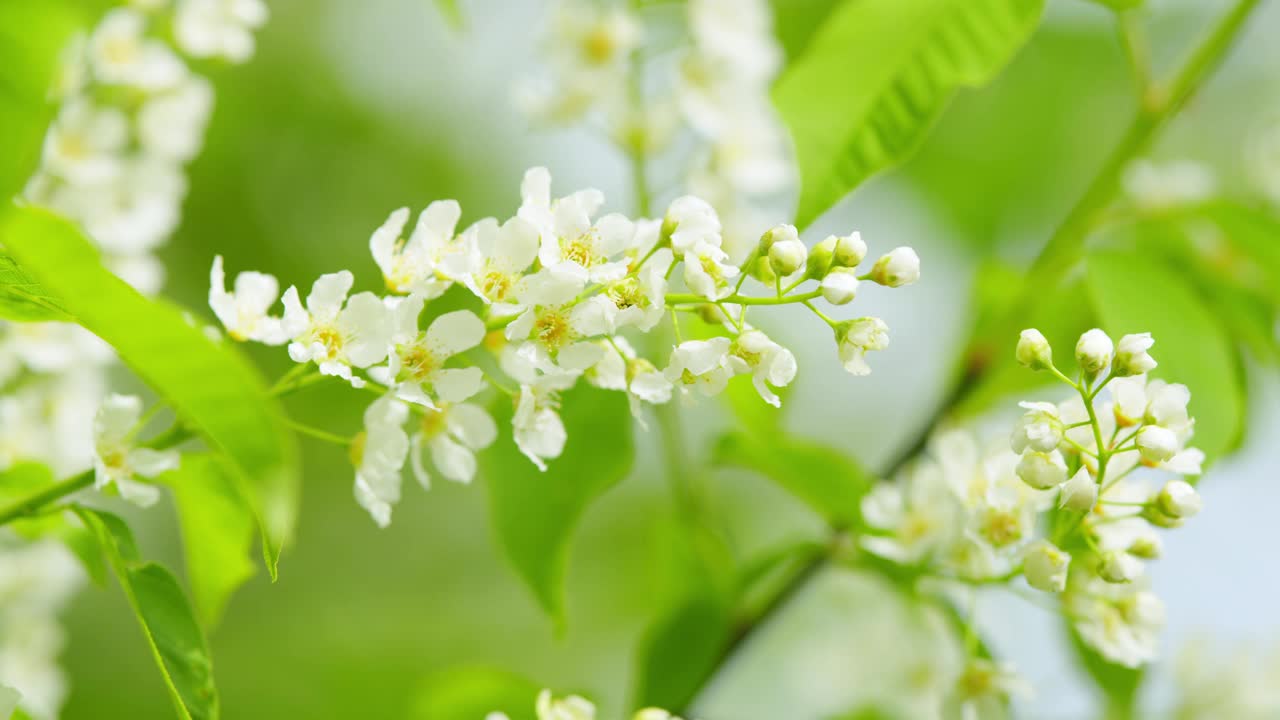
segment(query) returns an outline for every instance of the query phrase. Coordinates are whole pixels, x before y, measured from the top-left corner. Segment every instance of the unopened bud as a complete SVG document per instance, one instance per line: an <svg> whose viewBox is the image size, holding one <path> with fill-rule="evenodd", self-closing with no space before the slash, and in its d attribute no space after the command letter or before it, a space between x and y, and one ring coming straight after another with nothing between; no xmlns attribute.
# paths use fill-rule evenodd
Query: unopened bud
<svg viewBox="0 0 1280 720"><path fill-rule="evenodd" d="M854 267L861 263L867 254L867 247L859 232L854 232L849 235L836 238L836 243L834 253L834 263L839 266L846 267Z"/></svg>
<svg viewBox="0 0 1280 720"><path fill-rule="evenodd" d="M919 258L913 249L908 247L898 247L883 256L876 262L871 271L870 278L876 283L894 288L914 283L920 278L920 262Z"/></svg>
<svg viewBox="0 0 1280 720"><path fill-rule="evenodd" d="M1131 543L1127 551L1132 556L1146 560L1153 560L1159 558L1162 553L1162 543L1159 536L1152 533L1137 538Z"/></svg>
<svg viewBox="0 0 1280 720"><path fill-rule="evenodd" d="M1028 583L1031 587L1041 591L1054 593L1061 592L1065 589L1071 557L1053 544L1040 539L1027 548L1024 558L1023 572Z"/></svg>
<svg viewBox="0 0 1280 720"><path fill-rule="evenodd" d="M1100 329L1095 328L1086 332L1080 337L1075 350L1077 363L1082 372L1089 378L1095 378L1105 371L1111 362L1114 349L1114 344L1107 334Z"/></svg>
<svg viewBox="0 0 1280 720"><path fill-rule="evenodd" d="M1048 341L1042 333L1035 329L1026 329L1021 332L1015 353L1017 361L1023 365L1033 370L1042 370L1050 368L1053 364L1051 347Z"/></svg>
<svg viewBox="0 0 1280 720"><path fill-rule="evenodd" d="M1160 463L1171 459L1178 451L1178 439L1176 434L1169 429L1154 425L1148 425L1139 430L1136 437L1136 442L1140 453L1143 459L1151 463Z"/></svg>
<svg viewBox="0 0 1280 720"><path fill-rule="evenodd" d="M1098 569L1098 575L1104 580L1111 583L1120 584L1131 582L1141 575L1142 569L1142 564L1138 559L1123 551L1114 550L1103 553Z"/></svg>
<svg viewBox="0 0 1280 720"><path fill-rule="evenodd" d="M859 282L852 268L837 267L832 269L822 281L821 286L822 295L827 302L833 305L843 305L852 301L855 297Z"/></svg>
<svg viewBox="0 0 1280 720"><path fill-rule="evenodd" d="M1051 489L1065 482L1067 478L1067 467L1058 452L1045 453L1028 450L1022 454L1016 469L1016 473L1020 479L1032 488L1043 490Z"/></svg>
<svg viewBox="0 0 1280 720"><path fill-rule="evenodd" d="M1196 489L1184 480L1174 480L1167 483L1157 496L1156 503L1160 511L1171 517L1183 520L1193 517L1202 509L1202 500Z"/></svg>
<svg viewBox="0 0 1280 720"><path fill-rule="evenodd" d="M759 246L759 253L762 257L768 255L773 245L780 242L793 241L799 241L799 237L797 229L792 225L784 224L780 224L771 228L761 235Z"/></svg>
<svg viewBox="0 0 1280 720"><path fill-rule="evenodd" d="M754 258L749 264L747 271L754 279L767 286L773 286L776 281L776 276L772 268L768 255Z"/></svg>
<svg viewBox="0 0 1280 720"><path fill-rule="evenodd" d="M768 255L771 267L776 274L783 277L791 275L805 267L807 258L807 247L800 241L796 239L775 242L771 245Z"/></svg>
<svg viewBox="0 0 1280 720"><path fill-rule="evenodd" d="M1117 345L1113 368L1113 376L1122 377L1144 374L1157 367L1156 361L1149 355L1148 350L1155 344L1150 333L1124 335Z"/></svg>
<svg viewBox="0 0 1280 720"><path fill-rule="evenodd" d="M1065 509L1078 512L1087 512L1093 509L1098 496L1098 485L1085 467L1081 467L1071 479L1062 486L1059 502L1059 506Z"/></svg>
<svg viewBox="0 0 1280 720"><path fill-rule="evenodd" d="M810 279L822 280L831 270L835 261L834 257L837 240L836 236L830 236L815 245L809 252L806 267L806 277Z"/></svg>

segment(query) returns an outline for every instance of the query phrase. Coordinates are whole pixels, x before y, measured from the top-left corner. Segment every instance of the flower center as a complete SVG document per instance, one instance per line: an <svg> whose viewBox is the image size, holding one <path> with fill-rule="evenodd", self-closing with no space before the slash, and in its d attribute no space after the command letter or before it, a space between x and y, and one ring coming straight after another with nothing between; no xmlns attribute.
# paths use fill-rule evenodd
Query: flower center
<svg viewBox="0 0 1280 720"><path fill-rule="evenodd" d="M447 426L445 414L442 410L428 408L422 413L421 428L421 433L427 439L431 439L439 435L444 432Z"/></svg>
<svg viewBox="0 0 1280 720"><path fill-rule="evenodd" d="M617 47L617 42L609 27L603 24L598 24L584 37L582 45L583 52L588 61L594 64L601 65L608 63L614 57Z"/></svg>
<svg viewBox="0 0 1280 720"><path fill-rule="evenodd" d="M483 294L492 301L499 302L505 301L511 290L513 285L512 277L506 273L498 271L489 271L482 279L480 284Z"/></svg>
<svg viewBox="0 0 1280 720"><path fill-rule="evenodd" d="M647 301L639 286L639 282L634 278L630 278L624 281L611 286L607 292L608 296L619 310L625 309L630 307L647 305Z"/></svg>
<svg viewBox="0 0 1280 720"><path fill-rule="evenodd" d="M570 242L565 246L563 251L564 259L576 263L584 268L593 266L596 260L595 241L593 233L589 231Z"/></svg>
<svg viewBox="0 0 1280 720"><path fill-rule="evenodd" d="M343 338L336 328L329 326L322 326L314 330L313 335L314 340L324 346L328 351L329 358L334 358L338 356L342 349L344 342Z"/></svg>
<svg viewBox="0 0 1280 720"><path fill-rule="evenodd" d="M1018 517L1012 513L1001 511L989 511L984 519L982 529L982 534L994 547L1003 547L1022 539L1022 529Z"/></svg>
<svg viewBox="0 0 1280 720"><path fill-rule="evenodd" d="M441 361L423 345L412 345L402 350L401 359L404 371L412 378L420 382L425 380L434 372L441 367Z"/></svg>
<svg viewBox="0 0 1280 720"><path fill-rule="evenodd" d="M103 55L111 62L117 64L125 64L133 62L137 56L137 43L131 38L117 37L119 38L113 38L104 43L103 48Z"/></svg>
<svg viewBox="0 0 1280 720"><path fill-rule="evenodd" d="M572 335L568 320L563 313L556 311L551 311L543 314L537 318L534 327L534 334L544 346L553 351L558 349L568 342Z"/></svg>

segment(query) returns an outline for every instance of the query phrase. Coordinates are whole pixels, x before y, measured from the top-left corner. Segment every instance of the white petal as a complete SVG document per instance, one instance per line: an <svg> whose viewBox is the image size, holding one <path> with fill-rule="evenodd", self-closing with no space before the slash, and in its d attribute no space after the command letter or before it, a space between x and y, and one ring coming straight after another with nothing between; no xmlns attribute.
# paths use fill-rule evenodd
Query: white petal
<svg viewBox="0 0 1280 720"><path fill-rule="evenodd" d="M128 453L127 464L135 474L145 477L153 478L165 472L176 469L179 465L180 455L177 450L168 450L162 451L146 448L136 448Z"/></svg>
<svg viewBox="0 0 1280 720"><path fill-rule="evenodd" d="M446 478L453 481L463 483L470 483L476 473L476 459L474 454L470 449L446 436L442 435L430 440L430 446L433 463L439 472Z"/></svg>
<svg viewBox="0 0 1280 720"><path fill-rule="evenodd" d="M426 341L429 351L438 358L443 359L473 348L482 342L486 332L485 324L472 312L467 309L442 314L432 322L426 333Z"/></svg>
<svg viewBox="0 0 1280 720"><path fill-rule="evenodd" d="M370 240L370 249L375 262L385 275L391 273L395 264L396 245L401 237L405 225L409 217L409 209L404 206L393 211L385 222L372 233Z"/></svg>
<svg viewBox="0 0 1280 720"><path fill-rule="evenodd" d="M322 275L315 281L306 302L307 308L317 322L325 323L334 320L342 308L343 303L354 283L354 277L350 271L344 270L340 272Z"/></svg>
<svg viewBox="0 0 1280 720"><path fill-rule="evenodd" d="M372 293L362 292L352 297L340 314L337 323L344 339L343 353L353 366L363 368L380 362L387 357L392 333L392 318L384 303Z"/></svg>
<svg viewBox="0 0 1280 720"><path fill-rule="evenodd" d="M446 368L438 370L432 374L431 379L436 394L442 401L450 403L460 402L473 396L482 390L484 385L484 377L481 369L473 367L467 368Z"/></svg>
<svg viewBox="0 0 1280 720"><path fill-rule="evenodd" d="M474 450L479 450L487 447L495 441L497 434L497 426L489 413L479 406L467 403L462 403L449 408L446 418L449 431L463 443Z"/></svg>

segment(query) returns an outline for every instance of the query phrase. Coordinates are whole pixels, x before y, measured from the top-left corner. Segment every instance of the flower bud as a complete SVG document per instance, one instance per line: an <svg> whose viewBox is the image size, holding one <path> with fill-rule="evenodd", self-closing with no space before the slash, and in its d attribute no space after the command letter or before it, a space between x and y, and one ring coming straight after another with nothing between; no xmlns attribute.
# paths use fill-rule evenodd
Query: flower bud
<svg viewBox="0 0 1280 720"><path fill-rule="evenodd" d="M768 256L771 267L776 274L784 277L793 274L806 266L807 254L807 248L800 240L783 240L775 242L770 246Z"/></svg>
<svg viewBox="0 0 1280 720"><path fill-rule="evenodd" d="M1024 556L1023 572L1028 583L1031 587L1041 591L1054 593L1061 592L1065 589L1071 557L1050 542L1040 539L1028 547Z"/></svg>
<svg viewBox="0 0 1280 720"><path fill-rule="evenodd" d="M1181 520L1185 520L1198 514L1202 507L1202 500L1195 488L1185 481L1181 480L1174 480L1167 483L1157 496L1156 503L1160 511L1169 516Z"/></svg>
<svg viewBox="0 0 1280 720"><path fill-rule="evenodd" d="M1019 363L1033 370L1041 370L1050 368L1053 364L1051 346L1042 333L1035 329L1026 329L1021 332L1016 351L1016 358Z"/></svg>
<svg viewBox="0 0 1280 720"><path fill-rule="evenodd" d="M1169 460L1177 453L1179 445L1177 435L1169 429L1153 425L1149 425L1141 428L1138 432L1136 438L1137 445L1143 459L1151 463L1159 463Z"/></svg>
<svg viewBox="0 0 1280 720"><path fill-rule="evenodd" d="M1080 338L1075 349L1077 364L1087 377L1095 378L1105 371L1110 364L1114 350L1114 344L1107 334L1102 330L1095 328L1084 333Z"/></svg>
<svg viewBox="0 0 1280 720"><path fill-rule="evenodd" d="M1087 512L1093 509L1098 496L1098 486L1086 467L1081 467L1071 479L1062 486L1059 502L1060 507L1071 511L1082 512Z"/></svg>
<svg viewBox="0 0 1280 720"><path fill-rule="evenodd" d="M834 257L837 240L836 236L829 236L811 248L806 265L806 278L820 280L830 272L835 261Z"/></svg>
<svg viewBox="0 0 1280 720"><path fill-rule="evenodd" d="M1060 454L1056 451L1045 453L1027 450L1022 455L1016 468L1016 472L1019 478L1030 487L1041 490L1047 490L1062 484L1067 480L1067 468Z"/></svg>
<svg viewBox="0 0 1280 720"><path fill-rule="evenodd" d="M1113 376L1122 377L1143 374L1157 367L1157 362L1146 352L1155 344L1150 333L1124 335L1117 345L1113 369Z"/></svg>
<svg viewBox="0 0 1280 720"><path fill-rule="evenodd" d="M767 286L774 286L776 276L772 268L768 255L754 258L748 266L747 271L753 278Z"/></svg>
<svg viewBox="0 0 1280 720"><path fill-rule="evenodd" d="M920 276L920 262L919 258L913 249L908 247L898 247L881 257L872 268L870 275L872 281L885 286L896 288L916 282Z"/></svg>
<svg viewBox="0 0 1280 720"><path fill-rule="evenodd" d="M1153 560L1159 558L1162 553L1162 543L1159 536L1153 532L1136 538L1130 545L1127 551L1132 556L1146 560Z"/></svg>
<svg viewBox="0 0 1280 720"><path fill-rule="evenodd" d="M1138 559L1123 551L1113 550L1103 553L1098 569L1098 576L1110 583L1120 584L1132 582L1142 574L1142 564Z"/></svg>
<svg viewBox="0 0 1280 720"><path fill-rule="evenodd" d="M867 254L867 247L859 232L854 232L847 236L837 237L834 253L834 264L843 267L854 267L861 263Z"/></svg>
<svg viewBox="0 0 1280 720"><path fill-rule="evenodd" d="M852 268L837 267L832 269L822 281L821 286L822 295L827 302L833 305L844 305L852 301L855 297L859 282Z"/></svg>
<svg viewBox="0 0 1280 720"><path fill-rule="evenodd" d="M667 711L657 708L647 708L637 711L632 720L680 720Z"/></svg>
<svg viewBox="0 0 1280 720"><path fill-rule="evenodd" d="M761 237L759 245L759 254L767 257L773 245L780 242L795 241L799 241L798 231L793 225L783 224L779 224L766 231Z"/></svg>

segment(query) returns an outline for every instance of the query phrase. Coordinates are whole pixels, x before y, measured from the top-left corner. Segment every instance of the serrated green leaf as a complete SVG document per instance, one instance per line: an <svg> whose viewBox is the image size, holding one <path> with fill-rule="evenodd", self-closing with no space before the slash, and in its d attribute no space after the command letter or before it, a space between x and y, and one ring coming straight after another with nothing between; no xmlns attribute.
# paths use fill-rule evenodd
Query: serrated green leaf
<svg viewBox="0 0 1280 720"><path fill-rule="evenodd" d="M977 87L990 81L1033 33L1043 9L1044 0L861 0L843 4L828 18L799 59L788 68L775 87L774 101L794 140L801 178L801 190L795 225L805 227L871 175L904 159L918 146L955 91L963 87Z"/></svg>
<svg viewBox="0 0 1280 720"><path fill-rule="evenodd" d="M78 513L96 535L140 624L179 716L185 720L213 720L219 716L219 703L212 672L212 663L207 643L183 592L173 575L161 565L140 560L132 534L122 519L104 512L79 507Z"/></svg>
<svg viewBox="0 0 1280 720"><path fill-rule="evenodd" d="M172 487L183 538L187 574L196 608L203 626L210 627L216 625L230 596L255 573L252 555L255 522L252 510L244 501L222 463L209 455L184 455L178 470L165 474L161 479Z"/></svg>
<svg viewBox="0 0 1280 720"><path fill-rule="evenodd" d="M49 213L36 209L10 207L0 215L0 240L28 271L86 328L112 345L124 362L173 407L182 421L190 425L226 462L243 495L251 502L261 530L267 566L274 579L281 547L292 534L297 512L298 476L296 440L283 421L283 415L257 371L232 347L212 341L174 306L145 298L103 267L91 245L73 225Z"/></svg>
<svg viewBox="0 0 1280 720"><path fill-rule="evenodd" d="M481 720L493 712L503 712L512 720L534 720L535 700L541 688L527 679L506 671L485 667L460 667L443 670L428 677L418 697L412 716L413 720Z"/></svg>
<svg viewBox="0 0 1280 720"><path fill-rule="evenodd" d="M480 467L488 487L492 522L500 545L522 579L529 585L541 607L559 623L564 621L564 578L571 536L586 507L601 494L622 480L631 469L634 458L633 428L627 400L623 393L600 390L582 383L564 394L561 411L568 438L562 456L549 462L549 471L542 473L518 451L510 435L511 405L504 401L495 416L503 432L497 443L480 455Z"/></svg>
<svg viewBox="0 0 1280 720"><path fill-rule="evenodd" d="M808 505L828 521L833 527L844 528L856 525L860 517L860 502L872 485L874 479L852 459L834 449L782 434L774 435L769 443L763 443L744 433L730 433L721 437L714 450L713 461L716 465L738 467L759 472Z"/></svg>
<svg viewBox="0 0 1280 720"><path fill-rule="evenodd" d="M1103 328L1116 339L1127 333L1151 332L1156 343L1151 352L1159 364L1151 375L1188 386L1192 396L1188 409L1197 420L1192 444L1204 451L1210 459L1215 459L1236 445L1241 435L1245 408L1237 354L1223 326L1184 279L1150 257L1136 253L1108 251L1093 253L1088 260L1087 285Z"/></svg>
<svg viewBox="0 0 1280 720"><path fill-rule="evenodd" d="M0 202L6 202L21 190L34 171L39 159L43 140L54 106L48 101L60 54L73 33L82 23L81 11L77 4L58 0L6 0L0 4L0 138L4 144L0 156Z"/></svg>
<svg viewBox="0 0 1280 720"><path fill-rule="evenodd" d="M19 266L14 259L4 252L0 252L0 319L21 322L56 321L69 321L70 317L57 300Z"/></svg>

